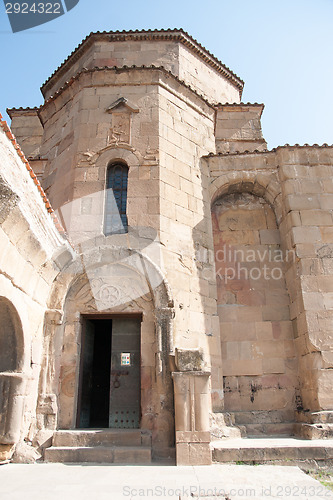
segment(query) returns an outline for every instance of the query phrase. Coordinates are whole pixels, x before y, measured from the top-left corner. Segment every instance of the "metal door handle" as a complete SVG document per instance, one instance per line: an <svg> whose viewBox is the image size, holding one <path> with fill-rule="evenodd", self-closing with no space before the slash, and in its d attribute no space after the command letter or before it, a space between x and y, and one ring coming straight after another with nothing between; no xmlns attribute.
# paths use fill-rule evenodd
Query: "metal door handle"
<svg viewBox="0 0 333 500"><path fill-rule="evenodd" d="M119 388L121 384L118 378L123 375L127 375L130 373L127 371L115 370L111 370L111 376L114 376L115 378L115 379L112 383L113 388Z"/></svg>

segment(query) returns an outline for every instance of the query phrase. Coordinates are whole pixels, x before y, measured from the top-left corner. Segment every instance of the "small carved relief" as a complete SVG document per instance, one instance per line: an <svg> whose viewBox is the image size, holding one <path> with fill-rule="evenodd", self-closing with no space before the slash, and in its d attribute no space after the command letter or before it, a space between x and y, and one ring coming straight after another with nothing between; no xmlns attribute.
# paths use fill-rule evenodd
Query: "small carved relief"
<svg viewBox="0 0 333 500"><path fill-rule="evenodd" d="M148 287L138 280L131 278L119 277L115 279L114 277L102 277L91 280L91 291L94 297L97 309L100 310L104 310L125 305L134 302L138 305L138 299L141 299L145 301L151 301L152 299L149 293Z"/></svg>
<svg viewBox="0 0 333 500"><path fill-rule="evenodd" d="M111 122L111 126L108 140L109 144L113 144L117 146L120 144L130 144L131 140L131 123L132 113L136 113L140 111L137 108L130 104L126 98L122 97L118 99L107 108L106 112L112 114Z"/></svg>
<svg viewBox="0 0 333 500"><path fill-rule="evenodd" d="M118 304L121 297L123 295L120 289L105 280L101 279L94 279L91 283L92 292L94 296L96 302L105 306L105 308L114 306Z"/></svg>
<svg viewBox="0 0 333 500"><path fill-rule="evenodd" d="M86 278L80 285L75 294L71 298L75 304L75 308L87 311L102 311L108 309L130 307L135 304L138 308L143 308L143 303L152 301L150 290L146 280L141 274L129 267L122 265L116 265L112 264L99 267L101 268L87 270Z"/></svg>
<svg viewBox="0 0 333 500"><path fill-rule="evenodd" d="M112 126L110 130L109 142L118 145L119 143L123 143L130 144L130 125L131 118L130 114L126 113L112 113Z"/></svg>
<svg viewBox="0 0 333 500"><path fill-rule="evenodd" d="M85 151L87 152L81 152L77 154L76 158L76 162L78 167L89 167L90 165L94 165L96 158L96 152L89 150Z"/></svg>

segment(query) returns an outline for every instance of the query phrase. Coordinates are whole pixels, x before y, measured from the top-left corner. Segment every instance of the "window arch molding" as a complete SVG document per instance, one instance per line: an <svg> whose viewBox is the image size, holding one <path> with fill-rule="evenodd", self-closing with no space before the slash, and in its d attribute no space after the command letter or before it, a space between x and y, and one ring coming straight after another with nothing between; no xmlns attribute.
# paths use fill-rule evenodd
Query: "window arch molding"
<svg viewBox="0 0 333 500"><path fill-rule="evenodd" d="M129 168L129 172L134 167L139 167L143 162L143 156L137 151L132 151L131 149L119 148L115 148L114 145L106 148L98 154L98 157L95 162L95 166L104 169L112 163L118 162L124 162Z"/></svg>

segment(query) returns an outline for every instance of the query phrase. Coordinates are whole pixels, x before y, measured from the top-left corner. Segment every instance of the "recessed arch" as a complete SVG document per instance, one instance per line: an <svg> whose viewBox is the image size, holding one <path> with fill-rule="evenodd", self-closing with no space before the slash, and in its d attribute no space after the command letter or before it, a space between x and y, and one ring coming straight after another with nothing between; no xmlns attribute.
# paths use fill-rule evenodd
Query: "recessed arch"
<svg viewBox="0 0 333 500"><path fill-rule="evenodd" d="M239 193L249 193L262 198L267 201L274 211L279 225L284 215L283 211L281 187L276 175L274 172L260 173L253 171L248 172L240 171L225 173L216 178L210 185L209 190L212 208L217 200L225 195L238 192Z"/></svg>
<svg viewBox="0 0 333 500"><path fill-rule="evenodd" d="M0 299L0 372L18 372L22 370L23 364L23 352L24 346L22 325L17 311L13 304L5 297L1 296Z"/></svg>
<svg viewBox="0 0 333 500"><path fill-rule="evenodd" d="M293 331L289 308L290 300L285 281L285 272L289 262L290 254L282 250L274 203L278 194L272 190L255 187L255 177L246 182L240 177L232 183L222 183L216 191L212 208L212 214L217 290L217 301L220 323L223 377L225 400L225 411L234 413L237 423L245 426L249 434L291 433L293 429L296 396L299 385L296 354L293 336ZM266 424L258 427L259 420Z"/></svg>

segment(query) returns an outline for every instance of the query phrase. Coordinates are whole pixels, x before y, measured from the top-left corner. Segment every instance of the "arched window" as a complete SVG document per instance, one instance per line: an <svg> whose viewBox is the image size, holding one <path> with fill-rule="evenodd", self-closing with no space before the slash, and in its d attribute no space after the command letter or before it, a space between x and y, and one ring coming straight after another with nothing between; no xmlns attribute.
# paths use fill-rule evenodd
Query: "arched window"
<svg viewBox="0 0 333 500"><path fill-rule="evenodd" d="M128 169L127 165L120 163L110 164L107 170L106 190L105 219L104 231L105 235L126 233L128 232L127 213L126 215L127 197Z"/></svg>

